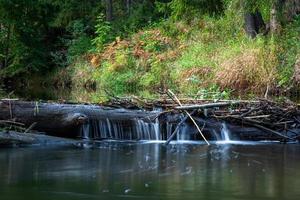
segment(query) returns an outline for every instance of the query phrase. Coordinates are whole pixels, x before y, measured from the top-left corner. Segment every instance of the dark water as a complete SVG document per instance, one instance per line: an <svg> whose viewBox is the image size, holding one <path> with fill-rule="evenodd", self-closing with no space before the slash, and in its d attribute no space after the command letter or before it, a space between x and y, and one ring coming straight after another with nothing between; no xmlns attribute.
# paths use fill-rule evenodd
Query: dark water
<svg viewBox="0 0 300 200"><path fill-rule="evenodd" d="M25 100L33 101L38 100L42 100L49 101L47 100L57 101L62 100L78 102L99 102L106 97L104 92L86 89L82 87L66 88L67 87L61 88L57 88L50 86L47 87L39 85L36 85L28 87L18 87L6 86L0 85L0 98L19 98Z"/></svg>
<svg viewBox="0 0 300 200"><path fill-rule="evenodd" d="M161 144L149 143L113 143L103 142L93 149L71 148L40 148L36 147L28 148L0 149L0 199L6 200L23 199L50 199L57 200L80 199L193 199L203 199L207 200L222 199L300 199L300 145L296 144L283 145L279 144L233 145L225 144L208 146L200 144L174 144L167 147Z"/></svg>

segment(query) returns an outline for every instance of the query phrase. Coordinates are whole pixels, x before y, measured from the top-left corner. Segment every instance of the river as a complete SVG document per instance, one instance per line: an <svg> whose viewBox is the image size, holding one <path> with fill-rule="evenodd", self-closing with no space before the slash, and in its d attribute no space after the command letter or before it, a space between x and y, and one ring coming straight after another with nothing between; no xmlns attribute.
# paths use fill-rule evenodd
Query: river
<svg viewBox="0 0 300 200"><path fill-rule="evenodd" d="M300 199L300 148L299 144L260 143L232 141L225 135L222 141L208 146L201 142L183 141L179 142L173 141L168 147L158 141L138 142L120 142L108 141L98 142L92 146L78 147L68 147L58 146L42 147L36 146L9 148L0 147L0 199L7 200L48 200L105 199L109 200L118 199L176 199L181 200L198 199L209 200L222 199L226 200L243 199L251 200L260 199L296 200ZM19 97L32 100L44 99L78 101L92 101L100 96L95 92L72 92L55 90L35 89L31 90L2 91L2 97Z"/></svg>
<svg viewBox="0 0 300 200"><path fill-rule="evenodd" d="M154 142L111 142L100 142L92 148L48 147L0 148L0 194L2 200L16 200L23 199L38 200L109 199L190 199L203 199L207 200L224 199L276 199L280 200L287 199L300 199L300 158L300 144L294 144L261 143L215 144L208 146L202 143L172 143L168 146Z"/></svg>

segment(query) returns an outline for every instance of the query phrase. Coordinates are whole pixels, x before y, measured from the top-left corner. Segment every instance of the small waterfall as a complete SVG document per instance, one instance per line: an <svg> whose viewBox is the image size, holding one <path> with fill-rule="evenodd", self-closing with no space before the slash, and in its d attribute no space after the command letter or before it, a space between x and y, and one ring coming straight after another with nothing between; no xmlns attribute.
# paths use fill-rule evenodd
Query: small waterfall
<svg viewBox="0 0 300 200"><path fill-rule="evenodd" d="M82 126L81 131L81 137L84 139L89 139L90 129L90 124L88 123L86 123Z"/></svg>
<svg viewBox="0 0 300 200"><path fill-rule="evenodd" d="M106 118L106 119L93 120L89 120L88 123L84 124L81 128L80 137L86 139L105 139L128 140L161 140L162 138L160 131L160 126L158 118L153 122L147 122L141 119L127 120L115 120Z"/></svg>
<svg viewBox="0 0 300 200"><path fill-rule="evenodd" d="M80 130L79 137L85 139L104 140L102 139L125 140L153 140L157 141L162 140L167 140L175 130L177 126L177 122L167 121L163 124L160 124L159 119L155 119L155 121L150 121L143 119L139 118L133 119L122 119L104 118L95 120L94 119L90 120L82 126ZM186 140L201 140L201 139L195 127L189 123L182 123L178 129L178 132L175 138L179 141ZM233 142L232 140L233 138L227 124L222 122L220 131L220 126L216 127L216 129L212 128L209 129L213 138L219 140L218 142L223 143Z"/></svg>
<svg viewBox="0 0 300 200"><path fill-rule="evenodd" d="M190 129L188 125L186 124L182 124L180 128L179 129L177 136L177 140L188 140L192 139L190 138L190 134L189 134L191 130Z"/></svg>
<svg viewBox="0 0 300 200"><path fill-rule="evenodd" d="M173 124L168 122L166 122L166 128L167 138L169 138L173 132Z"/></svg>
<svg viewBox="0 0 300 200"><path fill-rule="evenodd" d="M226 142L227 142L231 141L230 136L231 135L229 130L226 124L227 123L222 123L222 127L221 132L222 140Z"/></svg>
<svg viewBox="0 0 300 200"><path fill-rule="evenodd" d="M155 134L156 138L155 140L160 140L161 138L160 133L160 129L159 120L157 117L154 125Z"/></svg>

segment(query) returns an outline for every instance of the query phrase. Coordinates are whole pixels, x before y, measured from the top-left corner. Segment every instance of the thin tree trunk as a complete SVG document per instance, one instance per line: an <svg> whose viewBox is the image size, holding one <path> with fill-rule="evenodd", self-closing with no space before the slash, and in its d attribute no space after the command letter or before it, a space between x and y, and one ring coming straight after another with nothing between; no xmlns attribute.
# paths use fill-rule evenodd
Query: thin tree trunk
<svg viewBox="0 0 300 200"><path fill-rule="evenodd" d="M113 19L113 1L111 0L106 0L106 17L107 21L112 21Z"/></svg>
<svg viewBox="0 0 300 200"><path fill-rule="evenodd" d="M128 15L130 15L131 10L131 6L132 2L131 0L126 0L126 10Z"/></svg>
<svg viewBox="0 0 300 200"><path fill-rule="evenodd" d="M280 1L282 0L278 0L274 2L271 9L270 16L270 32L273 34L278 33L280 31L280 27L281 27L279 18L280 6L282 2Z"/></svg>
<svg viewBox="0 0 300 200"><path fill-rule="evenodd" d="M1 54L0 55L0 71L4 66L4 61L5 63L3 56L5 55ZM0 32L3 32L4 30L4 25L0 23ZM3 45L1 50L5 51L4 50L4 48Z"/></svg>
<svg viewBox="0 0 300 200"><path fill-rule="evenodd" d="M5 55L3 68L6 68L8 65L9 56L10 52L10 48L11 32L12 32L11 30L11 26L9 23L7 33L6 44Z"/></svg>

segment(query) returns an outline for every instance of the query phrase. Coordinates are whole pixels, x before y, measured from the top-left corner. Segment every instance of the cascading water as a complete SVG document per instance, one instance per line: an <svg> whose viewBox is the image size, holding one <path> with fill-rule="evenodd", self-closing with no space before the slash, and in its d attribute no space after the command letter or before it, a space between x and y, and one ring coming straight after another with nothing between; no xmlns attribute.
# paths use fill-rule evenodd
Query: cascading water
<svg viewBox="0 0 300 200"><path fill-rule="evenodd" d="M90 129L90 125L91 124L88 123L84 124L81 128L81 137L84 139L89 139Z"/></svg>
<svg viewBox="0 0 300 200"><path fill-rule="evenodd" d="M221 132L222 139L224 142L228 142L231 141L230 136L231 135L229 130L226 124L227 123L222 123L222 127Z"/></svg>
<svg viewBox="0 0 300 200"><path fill-rule="evenodd" d="M177 128L177 127L178 123L185 116L183 115L177 121L172 119L164 119L166 120L161 122L157 117L154 121L150 121L149 118L133 118L129 119L125 118L118 118L110 117L99 119L91 119L81 127L81 132L80 130L79 136L84 139L90 139L101 140L105 139L122 140L153 140L157 141L162 140L167 140L173 133L176 129L176 127L178 131L175 138L179 141L186 140L200 140L202 139L194 125L188 122L183 123ZM202 121L201 127L205 127L203 131L209 134L212 138L218 140L222 143L231 141L231 135L228 127L226 123L222 123L220 133L220 126L213 126L212 124L204 126Z"/></svg>
<svg viewBox="0 0 300 200"><path fill-rule="evenodd" d="M153 122L147 122L141 119L127 120L114 120L106 118L107 119L94 120L90 120L85 124L81 127L81 131L80 136L85 139L106 139L127 140L161 140L160 127L159 120L157 119Z"/></svg>

